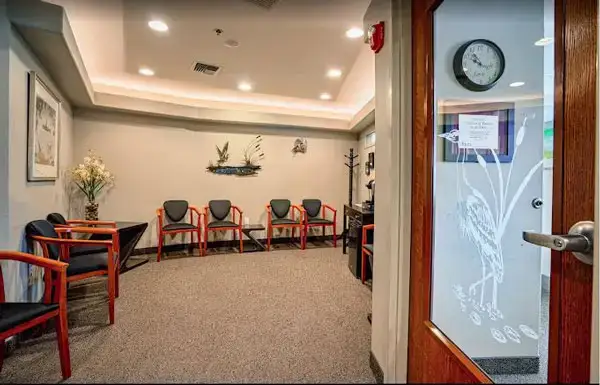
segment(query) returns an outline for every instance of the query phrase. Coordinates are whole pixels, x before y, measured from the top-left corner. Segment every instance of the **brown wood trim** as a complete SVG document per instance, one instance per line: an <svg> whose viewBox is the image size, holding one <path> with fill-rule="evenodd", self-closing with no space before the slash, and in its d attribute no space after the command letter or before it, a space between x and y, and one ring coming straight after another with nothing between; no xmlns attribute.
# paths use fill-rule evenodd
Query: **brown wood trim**
<svg viewBox="0 0 600 385"><path fill-rule="evenodd" d="M478 365L471 360L466 354L434 324L430 321L425 321L424 325L427 331L431 336L446 352L448 354L456 358L469 372L473 374L474 380L479 383L493 383L493 381L480 369Z"/></svg>
<svg viewBox="0 0 600 385"><path fill-rule="evenodd" d="M598 3L594 0L557 0L557 14L562 16L563 24L556 48L556 71L561 70L555 85L555 104L563 109L554 111L561 121L560 133L555 139L555 147L562 150L559 161L562 174L554 174L555 182L553 188L557 205L553 214L553 233L567 233L571 225L582 220L593 220L594 213L595 171L596 112L597 52L597 23ZM553 253L551 280L549 376L550 382L571 383L589 383L590 364L593 272L591 266L584 265L568 253Z"/></svg>
<svg viewBox="0 0 600 385"><path fill-rule="evenodd" d="M565 20L565 7L564 0L555 0L555 26L554 31L555 35L554 86L554 112L553 177L552 232L559 235L564 232L562 220L563 183L563 163L564 107L565 45L564 36ZM559 376L558 372L560 347L559 342L560 318L561 276L560 252L551 251L551 267L550 288L549 321L548 383L557 383Z"/></svg>

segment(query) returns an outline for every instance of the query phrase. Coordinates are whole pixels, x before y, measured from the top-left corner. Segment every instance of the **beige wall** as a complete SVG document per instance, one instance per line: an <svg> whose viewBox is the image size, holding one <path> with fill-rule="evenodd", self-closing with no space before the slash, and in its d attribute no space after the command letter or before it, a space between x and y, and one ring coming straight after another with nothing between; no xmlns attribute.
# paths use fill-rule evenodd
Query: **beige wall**
<svg viewBox="0 0 600 385"><path fill-rule="evenodd" d="M9 245L9 230L10 226L9 221L9 161L9 150L10 146L9 139L9 133L10 129L9 120L9 92L6 91L9 89L10 25L6 17L6 9L2 2L0 2L0 105L0 249L6 249ZM1 267L6 271L6 264L2 263ZM7 276L5 272L4 276Z"/></svg>
<svg viewBox="0 0 600 385"><path fill-rule="evenodd" d="M63 187L64 178L62 176L55 182L27 182L27 137L28 71L35 70L54 92L60 97L60 93L52 83L41 66L17 33L12 30L10 34L9 67L7 72L9 76L8 99L8 146L8 238L2 247L14 250L26 250L23 240L23 233L26 223L32 220L43 218L51 211L68 212L68 204ZM25 300L27 293L27 266L20 263L7 263L3 268L7 300ZM72 118L69 105L65 101L60 112L59 168L61 172L70 166L72 157Z"/></svg>
<svg viewBox="0 0 600 385"><path fill-rule="evenodd" d="M375 175L375 170L372 170L370 176L365 175L365 164L368 160L368 152L375 152L375 145L365 148L366 136L371 133L375 132L375 124L373 124L363 130L359 135L358 152L359 158L358 156L359 166L357 172L357 185L356 183L357 196L354 203L361 203L369 198L369 191L366 186L369 180L373 179ZM377 165L377 158L376 163Z"/></svg>
<svg viewBox="0 0 600 385"><path fill-rule="evenodd" d="M156 246L156 228L155 211L166 199L185 199L197 206L202 207L211 199L228 199L241 207L251 223L266 223L265 205L273 198L287 198L298 204L304 198L319 198L338 209L338 234L341 234L343 205L347 201L348 177L343 155L357 146L356 137L347 134L305 131L288 128L262 128L258 126L202 124L123 114L83 111L75 116L75 163L84 157L88 149L93 149L104 159L107 166L116 176L116 184L100 202L100 215L101 219L147 221L151 225L137 247ZM221 147L229 140L230 164L236 164L241 160L243 148L259 133L263 136L262 146L266 158L260 163L264 169L255 177L242 177L215 175L206 172L205 167L217 158L215 146ZM294 156L291 151L295 138L305 136L308 141L308 153ZM181 241L179 235L175 243Z"/></svg>

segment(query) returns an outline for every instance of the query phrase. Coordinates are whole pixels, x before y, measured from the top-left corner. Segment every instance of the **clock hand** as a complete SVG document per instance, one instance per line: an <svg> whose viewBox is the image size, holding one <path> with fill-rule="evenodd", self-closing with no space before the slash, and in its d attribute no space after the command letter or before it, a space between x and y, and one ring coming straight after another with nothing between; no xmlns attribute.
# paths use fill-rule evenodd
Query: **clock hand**
<svg viewBox="0 0 600 385"><path fill-rule="evenodd" d="M473 59L474 62L480 66L481 66L485 67L476 54L473 53L472 55Z"/></svg>

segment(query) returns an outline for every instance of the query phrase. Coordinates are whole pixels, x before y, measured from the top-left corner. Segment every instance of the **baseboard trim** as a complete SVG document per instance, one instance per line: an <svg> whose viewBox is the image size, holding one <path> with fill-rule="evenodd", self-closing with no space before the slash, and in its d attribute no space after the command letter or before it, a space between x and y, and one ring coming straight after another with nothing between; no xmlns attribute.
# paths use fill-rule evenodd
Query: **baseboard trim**
<svg viewBox="0 0 600 385"><path fill-rule="evenodd" d="M381 384L385 383L384 382L384 373L382 369L372 351L370 352L369 361L370 367L375 377L376 381L376 383Z"/></svg>
<svg viewBox="0 0 600 385"><path fill-rule="evenodd" d="M162 249L164 253L187 250L191 248L195 249L199 248L197 244L183 243L182 244L164 245ZM227 240L223 240L219 241L208 242L207 249L215 248L226 248L224 247L233 248L239 246L239 241ZM276 238L271 238L271 245L283 244L299 243L299 239L297 238L292 239L291 237L280 237ZM136 248L132 253L132 256L140 255L153 254L157 254L157 247ZM333 241L333 236L329 235L327 236L310 236L307 238L307 242L324 241ZM250 240L244 240L244 247L253 247L254 243ZM257 240L266 245L267 239L259 239Z"/></svg>
<svg viewBox="0 0 600 385"><path fill-rule="evenodd" d="M488 358L473 358L473 361L479 365L486 373L494 375L511 374L535 374L539 373L540 367L540 357L490 357Z"/></svg>

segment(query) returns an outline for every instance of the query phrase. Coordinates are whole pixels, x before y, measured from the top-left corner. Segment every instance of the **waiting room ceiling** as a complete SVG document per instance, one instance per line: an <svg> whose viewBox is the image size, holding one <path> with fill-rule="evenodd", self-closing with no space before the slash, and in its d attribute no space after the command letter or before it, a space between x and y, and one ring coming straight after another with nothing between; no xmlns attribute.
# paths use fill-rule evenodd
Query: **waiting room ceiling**
<svg viewBox="0 0 600 385"><path fill-rule="evenodd" d="M321 93L329 93L335 101L342 84L364 45L362 38L350 39L344 35L350 27L362 27L362 19L370 0L281 0L277 1L237 0L124 0L125 71L136 76L141 66L151 68L157 77L184 82L199 88L213 88L237 90L240 82L248 82L257 93L319 100ZM197 61L222 68L215 76L195 72L191 69ZM155 32L148 27L148 20L162 20L170 27L167 32ZM331 79L326 76L327 71L333 68L342 70L341 78ZM228 46L236 43L240 44L233 48Z"/></svg>

